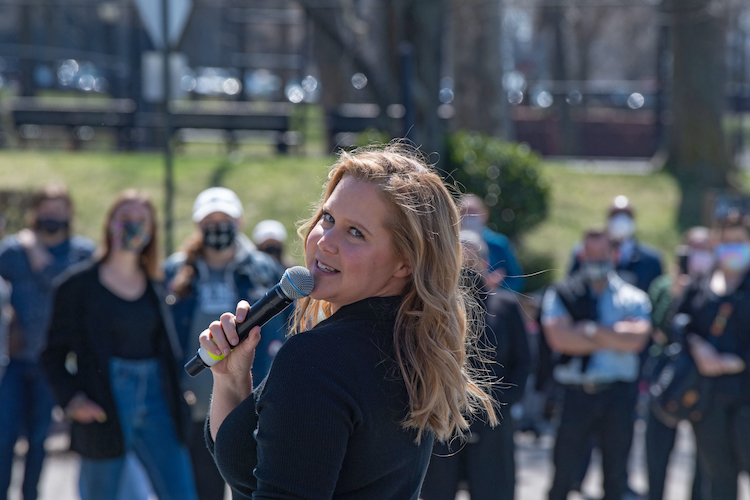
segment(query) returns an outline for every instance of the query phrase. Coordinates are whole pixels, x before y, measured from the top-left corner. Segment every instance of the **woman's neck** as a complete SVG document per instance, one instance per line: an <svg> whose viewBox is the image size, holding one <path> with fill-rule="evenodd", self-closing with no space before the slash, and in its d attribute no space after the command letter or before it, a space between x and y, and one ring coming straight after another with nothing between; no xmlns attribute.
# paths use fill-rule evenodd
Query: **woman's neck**
<svg viewBox="0 0 750 500"><path fill-rule="evenodd" d="M119 250L121 251L113 251L102 264L102 266L110 268L112 270L122 274L143 273L143 270L140 264L140 253Z"/></svg>
<svg viewBox="0 0 750 500"><path fill-rule="evenodd" d="M148 281L146 273L139 263L140 254L133 252L114 251L101 265L99 271L99 277L102 284L113 293L123 299L128 300L135 300L142 296L146 289Z"/></svg>

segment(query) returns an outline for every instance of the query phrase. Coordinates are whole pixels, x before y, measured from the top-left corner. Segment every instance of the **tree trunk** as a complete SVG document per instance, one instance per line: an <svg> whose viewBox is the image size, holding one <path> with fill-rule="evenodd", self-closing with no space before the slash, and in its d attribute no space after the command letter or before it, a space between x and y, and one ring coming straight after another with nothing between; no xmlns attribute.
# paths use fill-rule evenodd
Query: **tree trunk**
<svg viewBox="0 0 750 500"><path fill-rule="evenodd" d="M502 81L501 32L502 20L500 4L496 1L474 0L458 0L453 2L451 10L454 38L452 52L455 55L452 62L455 85L454 116L453 123L457 129L466 129L484 132L490 135L501 137L505 136L505 116L506 110Z"/></svg>
<svg viewBox="0 0 750 500"><path fill-rule="evenodd" d="M680 187L682 196L678 212L678 226L683 229L695 225L710 222L705 220L707 195L713 191L732 188L735 168L727 150L722 120L725 104L725 87L726 75L725 60L726 12L716 10L711 0L670 0L665 3L671 14L673 33L672 39L673 71L672 129L668 138L665 168L674 175Z"/></svg>
<svg viewBox="0 0 750 500"><path fill-rule="evenodd" d="M444 32L444 17L446 0L413 0L408 11L405 35L405 40L411 43L415 50L415 81L413 86L415 110L416 114L414 139L417 146L428 156L431 163L438 163L445 159L445 153L443 125L438 117L440 82L441 77L442 47L441 39Z"/></svg>
<svg viewBox="0 0 750 500"><path fill-rule="evenodd" d="M442 126L437 114L441 76L443 23L447 0L389 0L379 7L354 12L354 3L342 1L335 7L320 9L317 2L301 0L314 24L316 60L318 64L322 88L320 101L327 109L345 101L351 90L347 82L352 75L343 74L341 67L346 65L365 74L368 79L368 88L381 110L381 120L385 115L385 111L390 104L401 103L398 81L402 78L398 48L401 42L408 42L414 47L412 92L415 109L415 127L410 135L424 153L430 155L433 162L444 156L444 140ZM384 128L388 122L383 120Z"/></svg>

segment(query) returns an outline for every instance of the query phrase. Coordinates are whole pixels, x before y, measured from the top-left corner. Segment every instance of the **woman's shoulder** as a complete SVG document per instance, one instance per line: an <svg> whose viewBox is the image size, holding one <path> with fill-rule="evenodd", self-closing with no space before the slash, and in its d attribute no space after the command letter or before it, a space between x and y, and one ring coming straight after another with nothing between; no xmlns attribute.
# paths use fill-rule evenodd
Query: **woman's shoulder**
<svg viewBox="0 0 750 500"><path fill-rule="evenodd" d="M68 268L55 279L55 286L59 288L69 288L88 283L92 280L97 279L99 262L93 257L73 265Z"/></svg>
<svg viewBox="0 0 750 500"><path fill-rule="evenodd" d="M366 365L365 360L369 357L376 355L384 350L380 346L379 336L375 332L372 324L362 320L350 321L328 321L310 330L296 334L289 338L279 350L272 364L285 366L285 370L295 365L301 370L312 368L316 373L339 370L343 366L356 369L360 365Z"/></svg>

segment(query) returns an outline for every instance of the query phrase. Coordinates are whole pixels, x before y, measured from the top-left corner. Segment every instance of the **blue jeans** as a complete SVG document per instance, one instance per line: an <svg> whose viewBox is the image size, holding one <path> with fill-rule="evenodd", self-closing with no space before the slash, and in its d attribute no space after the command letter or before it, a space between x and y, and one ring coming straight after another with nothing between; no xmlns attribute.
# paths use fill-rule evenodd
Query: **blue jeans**
<svg viewBox="0 0 750 500"><path fill-rule="evenodd" d="M134 452L143 465L160 500L197 500L192 469L187 448L178 440L172 419L161 388L160 364L156 359L130 360L111 358L110 363L110 381L124 438L126 450ZM113 459L101 460L81 458L80 488L82 500L116 500L118 488L123 471L125 456Z"/></svg>
<svg viewBox="0 0 750 500"><path fill-rule="evenodd" d="M35 500L37 496L37 487L45 455L44 442L48 434L54 400L40 367L38 363L26 360L12 359L0 383L0 497L5 498L10 485L15 443L20 435L26 435L29 445L26 457L22 492L24 500Z"/></svg>

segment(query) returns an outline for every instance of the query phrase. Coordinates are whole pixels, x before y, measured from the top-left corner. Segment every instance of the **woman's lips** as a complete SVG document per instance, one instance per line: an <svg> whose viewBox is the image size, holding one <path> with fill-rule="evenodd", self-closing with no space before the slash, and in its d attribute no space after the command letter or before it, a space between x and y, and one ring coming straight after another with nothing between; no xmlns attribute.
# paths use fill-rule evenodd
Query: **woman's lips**
<svg viewBox="0 0 750 500"><path fill-rule="evenodd" d="M324 264L318 260L316 260L316 267L322 271L323 272L329 274L340 272L336 269L331 267Z"/></svg>

